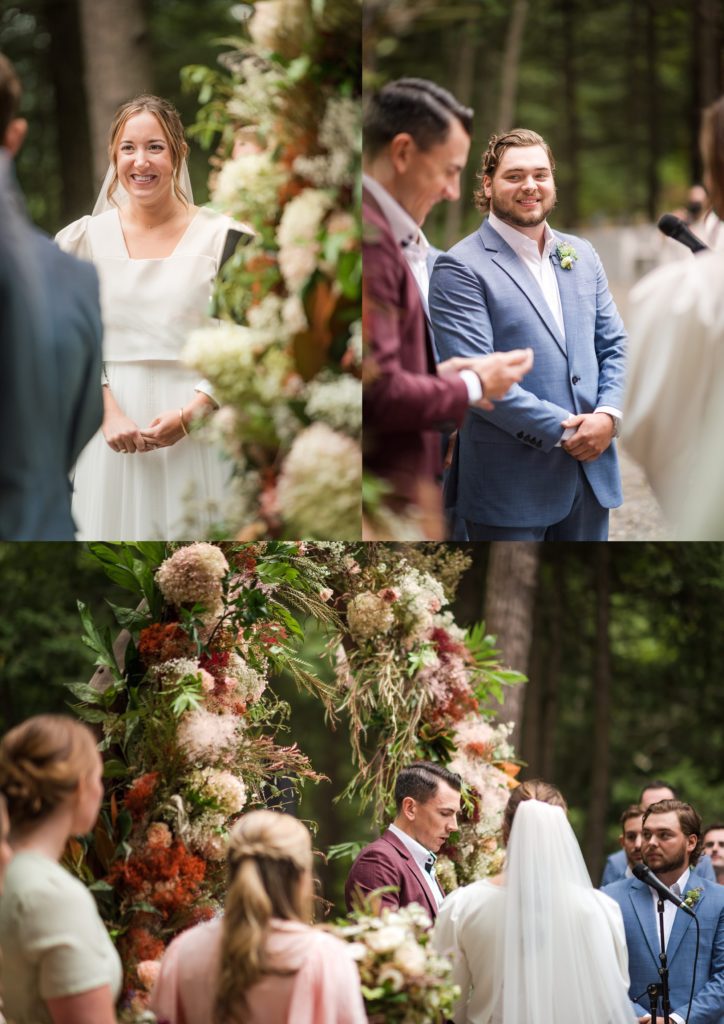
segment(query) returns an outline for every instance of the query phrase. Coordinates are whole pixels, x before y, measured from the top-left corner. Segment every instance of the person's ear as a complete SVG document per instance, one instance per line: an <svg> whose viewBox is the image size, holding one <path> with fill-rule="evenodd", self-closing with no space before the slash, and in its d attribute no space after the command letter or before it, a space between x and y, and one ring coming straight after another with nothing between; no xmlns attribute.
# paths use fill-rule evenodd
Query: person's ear
<svg viewBox="0 0 724 1024"><path fill-rule="evenodd" d="M416 813L416 802L414 798L409 796L403 798L401 806L401 809L405 817L409 820L414 820Z"/></svg>
<svg viewBox="0 0 724 1024"><path fill-rule="evenodd" d="M6 130L3 144L10 153L12 157L16 156L22 145L26 135L28 127L28 123L26 119L22 118L16 118L11 120Z"/></svg>
<svg viewBox="0 0 724 1024"><path fill-rule="evenodd" d="M416 147L412 136L409 133L403 132L397 134L391 141L389 145L389 156L395 170L398 174L404 173L409 167L411 162L414 157Z"/></svg>

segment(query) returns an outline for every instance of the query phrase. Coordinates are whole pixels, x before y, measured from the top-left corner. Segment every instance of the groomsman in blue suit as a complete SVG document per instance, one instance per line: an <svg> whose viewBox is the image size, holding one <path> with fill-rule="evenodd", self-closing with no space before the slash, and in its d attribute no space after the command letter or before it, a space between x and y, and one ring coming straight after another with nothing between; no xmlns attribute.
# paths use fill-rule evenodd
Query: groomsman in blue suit
<svg viewBox="0 0 724 1024"><path fill-rule="evenodd" d="M681 897L689 899L700 925L700 946L696 960L696 925L690 916L669 901L665 903L664 929L669 971L671 1021L677 1024L722 1024L724 1020L724 888L694 874L691 870L701 851L701 818L691 806L678 800L660 800L644 813L642 854L644 862L661 882ZM634 1010L641 1022L650 1020L647 986L659 982L659 923L656 908L658 896L652 888L634 877L608 885L603 891L619 903L622 911L629 957L630 993ZM687 1015L693 977L695 981L691 1013ZM655 1024L661 1024L663 1011L660 1002Z"/></svg>
<svg viewBox="0 0 724 1024"><path fill-rule="evenodd" d="M534 369L489 410L470 409L461 429L445 502L466 520L470 540L607 540L609 510L622 502L619 467L613 439L618 431L623 395L625 330L612 298L600 260L588 241L551 230L546 221L556 202L553 155L544 139L531 130L518 129L492 138L482 162L481 186L475 197L478 209L489 214L479 229L437 259L430 283L429 304L439 358L479 355L531 346L535 355Z"/></svg>

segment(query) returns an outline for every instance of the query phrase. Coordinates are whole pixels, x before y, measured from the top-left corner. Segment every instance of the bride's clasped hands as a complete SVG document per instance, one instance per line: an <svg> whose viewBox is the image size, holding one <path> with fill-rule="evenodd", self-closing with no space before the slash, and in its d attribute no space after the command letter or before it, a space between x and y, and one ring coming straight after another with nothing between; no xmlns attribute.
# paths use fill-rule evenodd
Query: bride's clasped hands
<svg viewBox="0 0 724 1024"><path fill-rule="evenodd" d="M125 414L115 401L111 393L106 389L106 409L102 429L107 445L114 451L121 454L145 453L166 447L171 447L188 435L192 424L204 420L215 408L213 401L205 394L199 393L184 406L177 409L166 410L153 419L146 428L141 429L136 422Z"/></svg>

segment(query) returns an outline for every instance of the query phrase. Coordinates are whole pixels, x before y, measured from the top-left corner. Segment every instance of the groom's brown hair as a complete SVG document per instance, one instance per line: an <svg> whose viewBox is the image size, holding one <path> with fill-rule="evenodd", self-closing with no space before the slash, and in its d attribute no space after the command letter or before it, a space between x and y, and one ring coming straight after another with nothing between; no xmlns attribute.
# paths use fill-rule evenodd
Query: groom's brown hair
<svg viewBox="0 0 724 1024"><path fill-rule="evenodd" d="M540 146L545 150L550 162L551 172L555 171L555 161L550 147L543 137L531 129L517 128L500 135L493 134L489 139L488 146L482 158L481 167L477 177L481 183L474 193L474 200L476 208L486 214L490 208L490 199L485 195L483 183L484 176L493 178L501 160L508 148L516 147Z"/></svg>

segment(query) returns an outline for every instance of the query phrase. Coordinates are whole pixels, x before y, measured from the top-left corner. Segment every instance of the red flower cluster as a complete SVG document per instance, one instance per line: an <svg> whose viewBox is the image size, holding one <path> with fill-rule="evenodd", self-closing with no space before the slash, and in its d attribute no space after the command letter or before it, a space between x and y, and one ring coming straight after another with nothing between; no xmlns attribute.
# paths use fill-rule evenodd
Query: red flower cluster
<svg viewBox="0 0 724 1024"><path fill-rule="evenodd" d="M140 656L147 666L155 665L171 659L190 655L194 649L193 643L178 623L161 624L155 623L141 630L139 637L138 648Z"/></svg>
<svg viewBox="0 0 724 1024"><path fill-rule="evenodd" d="M453 639L445 629L440 627L432 628L431 635L431 639L439 656L448 655L457 655L465 659L468 653L468 651L465 645Z"/></svg>
<svg viewBox="0 0 724 1024"><path fill-rule="evenodd" d="M141 819L148 809L149 805L154 794L160 777L160 772L156 771L139 776L131 785L124 798L125 806L135 820Z"/></svg>
<svg viewBox="0 0 724 1024"><path fill-rule="evenodd" d="M199 663L200 667L210 673L217 682L223 681L229 661L229 651L219 650L211 652L204 652L201 656Z"/></svg>
<svg viewBox="0 0 724 1024"><path fill-rule="evenodd" d="M126 887L133 902L142 901L150 903L166 920L180 910L191 907L198 896L199 887L205 876L206 861L188 852L183 843L177 841L167 848L154 848L144 847L141 853L133 854L126 860L117 862L111 869L107 879L110 884Z"/></svg>
<svg viewBox="0 0 724 1024"><path fill-rule="evenodd" d="M256 568L257 560L252 550L246 548L235 552L230 556L229 560L234 567L243 575L251 576Z"/></svg>
<svg viewBox="0 0 724 1024"><path fill-rule="evenodd" d="M253 627L256 639L267 646L271 646L282 642L289 637L288 629L280 623L269 620L269 622L257 623Z"/></svg>
<svg viewBox="0 0 724 1024"><path fill-rule="evenodd" d="M157 960L164 954L165 944L162 939L152 934L148 929L141 927L132 927L119 941L119 945L124 961L136 963L146 960Z"/></svg>

